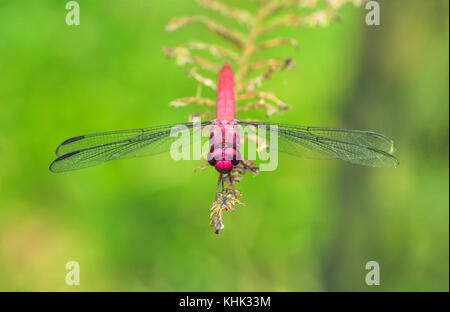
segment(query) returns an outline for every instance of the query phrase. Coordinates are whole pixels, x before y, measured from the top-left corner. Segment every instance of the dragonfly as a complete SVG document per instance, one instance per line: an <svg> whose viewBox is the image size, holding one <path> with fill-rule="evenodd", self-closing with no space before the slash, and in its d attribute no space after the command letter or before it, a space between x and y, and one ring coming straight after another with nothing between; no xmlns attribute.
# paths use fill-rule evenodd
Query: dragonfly
<svg viewBox="0 0 450 312"><path fill-rule="evenodd" d="M239 150L240 139L239 128L244 127L256 128L262 126L268 128L267 139L274 137L278 140L277 151L299 157L317 159L337 159L360 165L375 167L397 167L399 163L393 154L395 150L393 141L382 134L370 131L352 130L324 127L313 127L271 122L241 121L235 119L234 75L228 61L222 67L217 80L216 119L197 123L193 122L167 125L137 129L114 131L75 136L64 141L59 145L56 151L57 158L50 165L50 171L57 173L81 169L101 164L112 160L154 155L170 151L175 148L174 143L178 138L175 134L188 131L191 135L196 128L208 127L210 148L207 155L208 163L219 172L219 183L225 178L232 179L231 172L242 160Z"/></svg>

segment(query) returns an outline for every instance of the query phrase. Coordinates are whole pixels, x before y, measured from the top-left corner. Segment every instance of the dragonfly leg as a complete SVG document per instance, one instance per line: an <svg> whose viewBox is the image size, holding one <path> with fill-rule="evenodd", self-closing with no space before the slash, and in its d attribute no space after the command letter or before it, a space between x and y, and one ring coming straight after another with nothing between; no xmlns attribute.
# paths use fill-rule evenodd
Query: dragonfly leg
<svg viewBox="0 0 450 312"><path fill-rule="evenodd" d="M244 169L246 170L250 170L252 172L257 174L259 169L253 162L248 160L246 161L242 160L242 164Z"/></svg>
<svg viewBox="0 0 450 312"><path fill-rule="evenodd" d="M230 182L231 188L232 186L233 194L236 198L237 197L236 195L236 191L234 186L234 182L231 174L230 172L228 175L228 178Z"/></svg>
<svg viewBox="0 0 450 312"><path fill-rule="evenodd" d="M204 171L210 164L207 162L206 163L199 165L196 169L195 167L194 172L195 174L197 170L199 170Z"/></svg>
<svg viewBox="0 0 450 312"><path fill-rule="evenodd" d="M216 193L216 200L218 197L219 189L221 182L222 184L222 190L223 188L223 175L224 174L220 173L217 184Z"/></svg>

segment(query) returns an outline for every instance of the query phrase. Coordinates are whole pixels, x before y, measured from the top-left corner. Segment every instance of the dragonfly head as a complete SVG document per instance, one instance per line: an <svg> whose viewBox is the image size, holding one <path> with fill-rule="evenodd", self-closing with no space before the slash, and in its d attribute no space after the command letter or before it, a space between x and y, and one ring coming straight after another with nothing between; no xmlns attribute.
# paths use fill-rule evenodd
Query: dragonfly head
<svg viewBox="0 0 450 312"><path fill-rule="evenodd" d="M211 166L214 166L217 171L221 173L229 173L239 162L239 153L233 148L226 147L228 148L219 148L211 151L208 155L208 161Z"/></svg>
<svg viewBox="0 0 450 312"><path fill-rule="evenodd" d="M232 170L234 166L232 160L217 160L214 166L217 171L221 173L228 173Z"/></svg>

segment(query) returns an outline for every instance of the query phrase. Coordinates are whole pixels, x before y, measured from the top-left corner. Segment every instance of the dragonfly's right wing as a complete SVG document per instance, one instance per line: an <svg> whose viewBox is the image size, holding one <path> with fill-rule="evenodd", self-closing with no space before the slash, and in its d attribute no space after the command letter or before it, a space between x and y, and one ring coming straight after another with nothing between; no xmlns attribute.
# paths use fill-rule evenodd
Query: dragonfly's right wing
<svg viewBox="0 0 450 312"><path fill-rule="evenodd" d="M277 142L277 150L296 156L300 157L316 159L341 159L356 164L375 167L397 167L398 161L392 154L395 150L393 141L385 136L381 134L369 131L351 130L334 128L318 127L307 127L292 125L267 122L240 122L241 125L247 125L255 127L264 126L267 132L266 140L269 147L274 147L274 144L270 144L270 134L276 134Z"/></svg>
<svg viewBox="0 0 450 312"><path fill-rule="evenodd" d="M56 152L58 158L52 162L49 169L53 172L61 172L75 170L97 165L110 160L138 157L159 154L165 152L170 151L174 142L184 136L190 139L198 137L192 135L192 131L196 129L200 130L204 126L208 125L209 121L199 124L189 123L139 129L116 131L85 135L74 137L67 140L61 143Z"/></svg>

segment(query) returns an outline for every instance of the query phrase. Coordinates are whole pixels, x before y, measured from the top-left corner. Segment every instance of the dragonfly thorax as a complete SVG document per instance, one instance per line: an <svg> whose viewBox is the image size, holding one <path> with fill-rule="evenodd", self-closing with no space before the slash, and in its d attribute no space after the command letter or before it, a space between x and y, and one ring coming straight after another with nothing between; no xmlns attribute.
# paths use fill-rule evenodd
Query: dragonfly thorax
<svg viewBox="0 0 450 312"><path fill-rule="evenodd" d="M237 122L233 121L212 121L213 126L210 133L210 151L208 154L208 161L211 166L214 166L217 171L221 173L229 173L239 162L240 156L239 151L239 132Z"/></svg>

